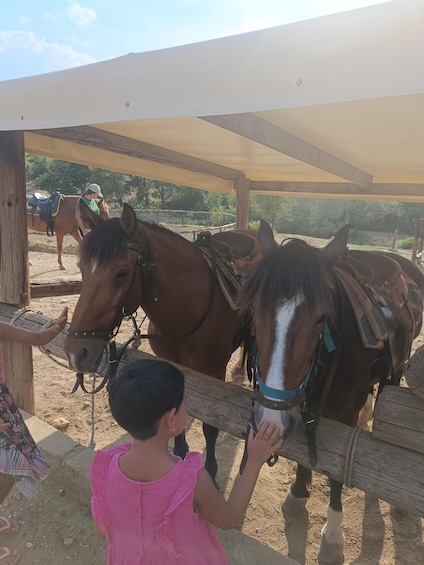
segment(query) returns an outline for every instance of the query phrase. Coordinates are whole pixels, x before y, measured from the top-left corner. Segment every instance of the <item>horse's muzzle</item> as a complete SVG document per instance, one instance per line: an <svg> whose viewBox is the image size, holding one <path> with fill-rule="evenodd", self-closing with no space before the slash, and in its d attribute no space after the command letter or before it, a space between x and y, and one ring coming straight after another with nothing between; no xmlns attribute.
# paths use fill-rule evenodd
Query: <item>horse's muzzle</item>
<svg viewBox="0 0 424 565"><path fill-rule="evenodd" d="M259 427L262 422L273 422L280 431L283 442L294 433L301 418L300 410L298 404L288 410L274 410L263 406L258 402L256 402L253 411L253 416L256 426Z"/></svg>
<svg viewBox="0 0 424 565"><path fill-rule="evenodd" d="M101 361L104 349L106 343L104 338L91 338L86 340L70 337L69 336L65 339L64 348L68 358L70 367L81 373L88 373L96 371Z"/></svg>

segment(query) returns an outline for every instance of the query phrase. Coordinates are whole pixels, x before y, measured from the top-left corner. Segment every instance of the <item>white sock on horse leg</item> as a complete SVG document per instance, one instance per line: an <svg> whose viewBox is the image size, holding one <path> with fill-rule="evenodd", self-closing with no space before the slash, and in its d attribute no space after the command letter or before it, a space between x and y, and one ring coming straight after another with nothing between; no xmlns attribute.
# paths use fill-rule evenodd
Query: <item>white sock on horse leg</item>
<svg viewBox="0 0 424 565"><path fill-rule="evenodd" d="M344 544L344 535L341 526L343 519L343 511L335 511L330 507L328 507L327 516L327 521L322 530L321 536L326 538L327 541L331 544Z"/></svg>

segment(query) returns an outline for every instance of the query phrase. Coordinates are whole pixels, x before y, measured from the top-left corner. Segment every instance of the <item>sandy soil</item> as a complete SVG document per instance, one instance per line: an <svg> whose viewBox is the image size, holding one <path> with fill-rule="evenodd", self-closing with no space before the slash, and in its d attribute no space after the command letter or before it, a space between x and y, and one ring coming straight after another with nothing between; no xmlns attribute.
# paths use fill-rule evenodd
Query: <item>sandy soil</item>
<svg viewBox="0 0 424 565"><path fill-rule="evenodd" d="M2 514L15 517L21 524L21 530L13 539L0 542L20 549L24 552L23 564L99 564L105 562L104 543L92 536L89 508L76 502L63 484L56 484L47 480L35 501L27 501L14 490L2 507ZM305 565L316 563L321 529L325 522L329 491L326 478L315 474L310 501L304 514L290 523L284 523L280 506L294 477L295 463L281 458L275 467L263 469L245 519L240 528L242 532ZM402 516L387 504L357 490L345 488L343 497L345 516L343 527L346 539L345 563L363 565L424 564L424 520L414 515ZM94 411L94 438L97 450L124 438L123 432L110 417L105 393L101 392L95 397L93 410L90 399L81 392L70 394L74 381L74 373L62 365L62 360L54 361L34 348L34 368L37 417L62 430L83 445L89 445L92 434L91 412ZM222 490L229 491L237 474L243 447L241 442L225 433L220 433L216 454L219 462L218 482ZM74 279L79 275L74 255L64 255L68 271L58 271L55 254L31 252L30 278L35 281L57 278ZM64 304L68 304L72 313L77 297L70 296L33 301L31 306L33 310L50 317L57 317ZM200 422L191 419L188 425L188 439L191 449L203 451L204 445ZM147 343L142 343L141 350L150 351ZM252 565L264 563L256 558ZM424 334L416 343L424 343ZM130 329L124 327L121 333L126 334Z"/></svg>

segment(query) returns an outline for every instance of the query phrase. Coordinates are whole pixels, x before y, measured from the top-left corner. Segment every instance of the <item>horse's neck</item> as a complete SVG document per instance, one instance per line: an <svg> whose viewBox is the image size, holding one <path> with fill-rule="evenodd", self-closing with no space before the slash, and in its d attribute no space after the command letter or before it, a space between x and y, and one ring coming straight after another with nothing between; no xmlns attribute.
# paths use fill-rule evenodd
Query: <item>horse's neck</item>
<svg viewBox="0 0 424 565"><path fill-rule="evenodd" d="M154 283L156 287L148 298L141 297L141 306L155 326L165 333L176 324L180 326L188 326L193 325L193 320L200 318L208 307L212 290L212 274L198 247L189 242L180 236L153 228L145 227L150 247L148 261L154 270Z"/></svg>

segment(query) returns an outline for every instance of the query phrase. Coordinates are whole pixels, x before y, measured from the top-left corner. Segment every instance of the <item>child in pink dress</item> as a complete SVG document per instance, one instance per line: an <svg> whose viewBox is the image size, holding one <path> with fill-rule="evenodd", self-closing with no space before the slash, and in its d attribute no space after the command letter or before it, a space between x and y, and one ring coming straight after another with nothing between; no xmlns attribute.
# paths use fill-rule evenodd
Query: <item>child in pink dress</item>
<svg viewBox="0 0 424 565"><path fill-rule="evenodd" d="M188 453L184 461L168 452L168 440L184 431L187 416L184 398L184 375L170 363L158 360L137 360L124 367L112 381L109 392L110 409L118 424L132 436L132 442L97 452L90 470L92 493L91 505L97 533L108 540L108 565L228 565L228 560L215 528L230 529L236 527L244 515L253 492L260 469L265 461L283 445L274 424L263 424L255 437L252 430L248 439L248 459L243 473L236 482L227 501L216 488L204 467L201 453Z"/></svg>

